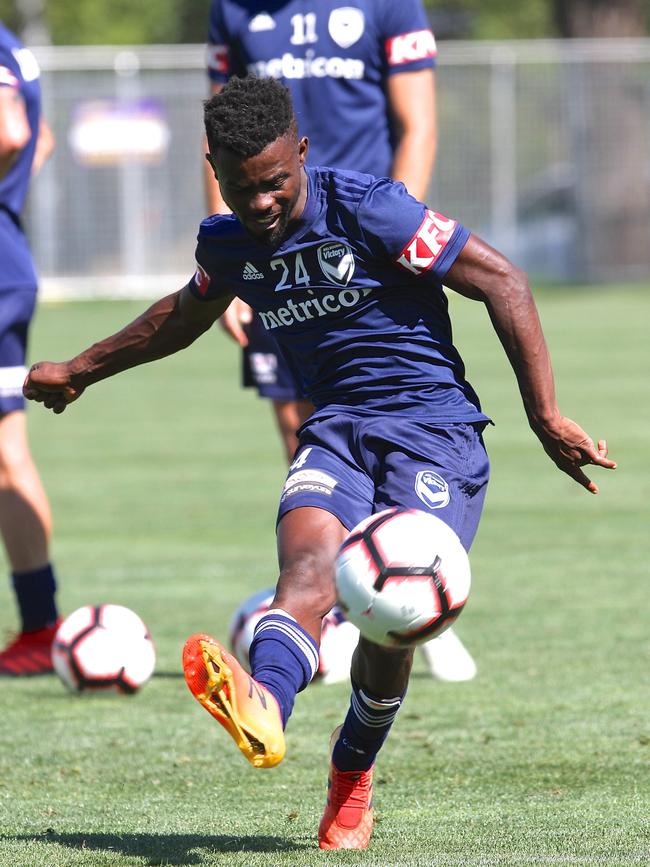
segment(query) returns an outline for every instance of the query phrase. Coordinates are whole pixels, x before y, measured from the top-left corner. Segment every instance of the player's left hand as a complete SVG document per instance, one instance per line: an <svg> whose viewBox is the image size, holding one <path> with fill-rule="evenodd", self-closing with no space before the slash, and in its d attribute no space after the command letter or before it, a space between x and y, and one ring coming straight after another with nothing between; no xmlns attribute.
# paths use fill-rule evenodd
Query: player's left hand
<svg viewBox="0 0 650 867"><path fill-rule="evenodd" d="M585 475L581 467L589 464L615 470L617 463L608 458L607 442L603 439L598 440L597 447L585 431L576 423L568 418L560 416L552 425L534 429L548 455L558 467L593 494L597 494L599 490L597 485Z"/></svg>
<svg viewBox="0 0 650 867"><path fill-rule="evenodd" d="M235 297L220 318L219 321L223 329L243 348L247 346L249 341L245 330L245 326L250 324L253 318L253 312L251 307L239 298Z"/></svg>

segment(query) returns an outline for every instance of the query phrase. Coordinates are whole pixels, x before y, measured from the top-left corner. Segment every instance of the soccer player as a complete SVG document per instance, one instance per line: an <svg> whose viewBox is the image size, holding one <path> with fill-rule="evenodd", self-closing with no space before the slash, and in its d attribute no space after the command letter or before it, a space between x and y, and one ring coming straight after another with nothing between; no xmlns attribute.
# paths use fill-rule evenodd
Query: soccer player
<svg viewBox="0 0 650 867"><path fill-rule="evenodd" d="M614 469L604 439L595 444L576 423L561 415L556 402L551 364L526 275L467 229L412 198L401 184L353 172L305 166L308 142L299 136L289 94L278 81L252 78L233 80L204 107L210 161L232 215L210 217L200 225L195 276L179 291L160 300L128 326L63 363L42 362L31 367L23 393L59 414L90 385L123 370L186 348L216 321L236 294L250 304L295 360L315 411L300 433L300 444L281 495L277 526L280 574L271 610L260 620L250 649L251 677L214 637L201 633L188 638L182 660L188 686L203 707L228 731L245 757L256 767L273 767L285 756L284 730L298 692L305 688L316 670L322 617L336 600L332 564L347 531L364 517L390 506L427 508L445 502L435 513L452 527L468 550L478 524L488 478L488 461L481 435L487 421L453 344L443 284L484 304L513 368L530 425L555 465L594 494L598 489L581 468L588 464ZM333 733L328 797L318 834L320 848L366 848L372 831L372 777L374 762L405 696L413 650L384 648L361 638L352 662L352 698L344 724ZM260 281L243 279L250 267L262 274Z"/></svg>
<svg viewBox="0 0 650 867"><path fill-rule="evenodd" d="M213 94L219 92L232 75L279 78L291 92L299 128L310 141L309 164L354 169L379 177L388 176L403 182L415 198L424 199L435 157L436 137L434 68L437 48L421 0L359 0L351 7L334 0L282 0L269 6L242 3L237 0L211 0L207 62ZM227 332L243 347L243 377L245 386L256 387L259 395L272 401L275 417L289 463L297 447L296 431L314 409L301 392L300 377L275 340L241 299L236 299L221 320ZM209 214L228 211L210 166L206 163L205 181ZM252 281L260 278L251 269L245 277Z"/></svg>
<svg viewBox="0 0 650 867"><path fill-rule="evenodd" d="M53 150L53 137L41 116L39 69L34 57L0 21L0 530L10 566L21 619L20 633L0 654L0 675L29 675L52 671L50 651L58 616L55 600L55 579L49 555L51 521L49 505L28 446L22 389L28 329L35 305L37 281L29 248L19 219L31 177Z"/></svg>
<svg viewBox="0 0 650 867"><path fill-rule="evenodd" d="M404 0L398 4L384 0L362 0L353 6L341 6L338 0L284 0L271 8L229 0L215 0L211 3L207 60L213 95L219 92L232 75L279 78L290 90L301 133L310 139L309 164L354 169L379 177L388 176L403 182L413 197L422 200L426 194L436 151L435 81L436 43L420 0ZM259 395L271 401L287 459L290 464L297 447L297 430L314 409L302 394L299 373L268 330L240 298L236 298L220 320L224 328L242 347L243 385L256 388ZM475 662L452 628L421 648L431 675L440 680L455 681L472 679L476 672ZM205 181L209 214L228 212L212 169L206 161ZM244 278L253 281L260 277L250 268Z"/></svg>

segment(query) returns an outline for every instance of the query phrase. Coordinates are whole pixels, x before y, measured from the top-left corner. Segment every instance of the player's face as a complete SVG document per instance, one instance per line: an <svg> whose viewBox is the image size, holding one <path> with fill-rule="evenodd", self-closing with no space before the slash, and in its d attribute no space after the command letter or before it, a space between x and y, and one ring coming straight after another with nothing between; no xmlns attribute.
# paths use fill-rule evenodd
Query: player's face
<svg viewBox="0 0 650 867"><path fill-rule="evenodd" d="M308 146L307 139L297 140L291 132L271 143L260 154L244 159L223 148L208 157L218 179L222 196L226 204L238 218L248 233L258 242L266 246L277 246L286 234L289 224L301 216L305 205L307 192L307 181L303 168Z"/></svg>

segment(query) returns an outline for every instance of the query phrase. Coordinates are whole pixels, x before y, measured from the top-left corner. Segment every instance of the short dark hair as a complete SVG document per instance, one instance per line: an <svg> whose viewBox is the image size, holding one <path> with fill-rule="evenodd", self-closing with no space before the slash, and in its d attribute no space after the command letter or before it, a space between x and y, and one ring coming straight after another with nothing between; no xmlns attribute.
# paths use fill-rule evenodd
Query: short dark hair
<svg viewBox="0 0 650 867"><path fill-rule="evenodd" d="M256 156L270 143L292 131L297 132L292 102L288 89L275 79L248 76L242 79L235 77L229 80L222 90L206 102L204 108L204 120L208 144L212 153L219 148L225 148L244 158Z"/></svg>

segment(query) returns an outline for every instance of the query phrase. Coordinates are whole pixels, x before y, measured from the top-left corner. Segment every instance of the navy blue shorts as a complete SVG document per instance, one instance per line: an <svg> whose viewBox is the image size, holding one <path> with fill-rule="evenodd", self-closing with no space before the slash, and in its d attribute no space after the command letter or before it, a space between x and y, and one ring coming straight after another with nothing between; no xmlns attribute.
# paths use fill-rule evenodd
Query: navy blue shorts
<svg viewBox="0 0 650 867"><path fill-rule="evenodd" d="M279 400L301 400L302 396L299 376L283 353L274 337L266 330L259 317L254 313L253 320L244 329L250 343L243 351L243 387L255 387L261 397Z"/></svg>
<svg viewBox="0 0 650 867"><path fill-rule="evenodd" d="M27 239L17 219L13 218L8 211L0 207L0 415L23 409L25 404L22 394L22 387L26 374L25 364L28 332L36 301L36 277Z"/></svg>
<svg viewBox="0 0 650 867"><path fill-rule="evenodd" d="M279 507L278 522L288 511L305 506L323 508L336 516L347 529L351 529L364 518L383 509L394 506L430 511L450 526L457 534L466 550L470 547L477 530L489 477L489 461L481 435L486 423L452 423L436 426L396 414L365 416L338 414L332 417L318 416L308 420L299 432L300 445L285 482Z"/></svg>
<svg viewBox="0 0 650 867"><path fill-rule="evenodd" d="M36 300L36 290L20 289L0 289L0 416L24 408L25 402L21 392L26 373L25 363L29 325L33 314Z"/></svg>

